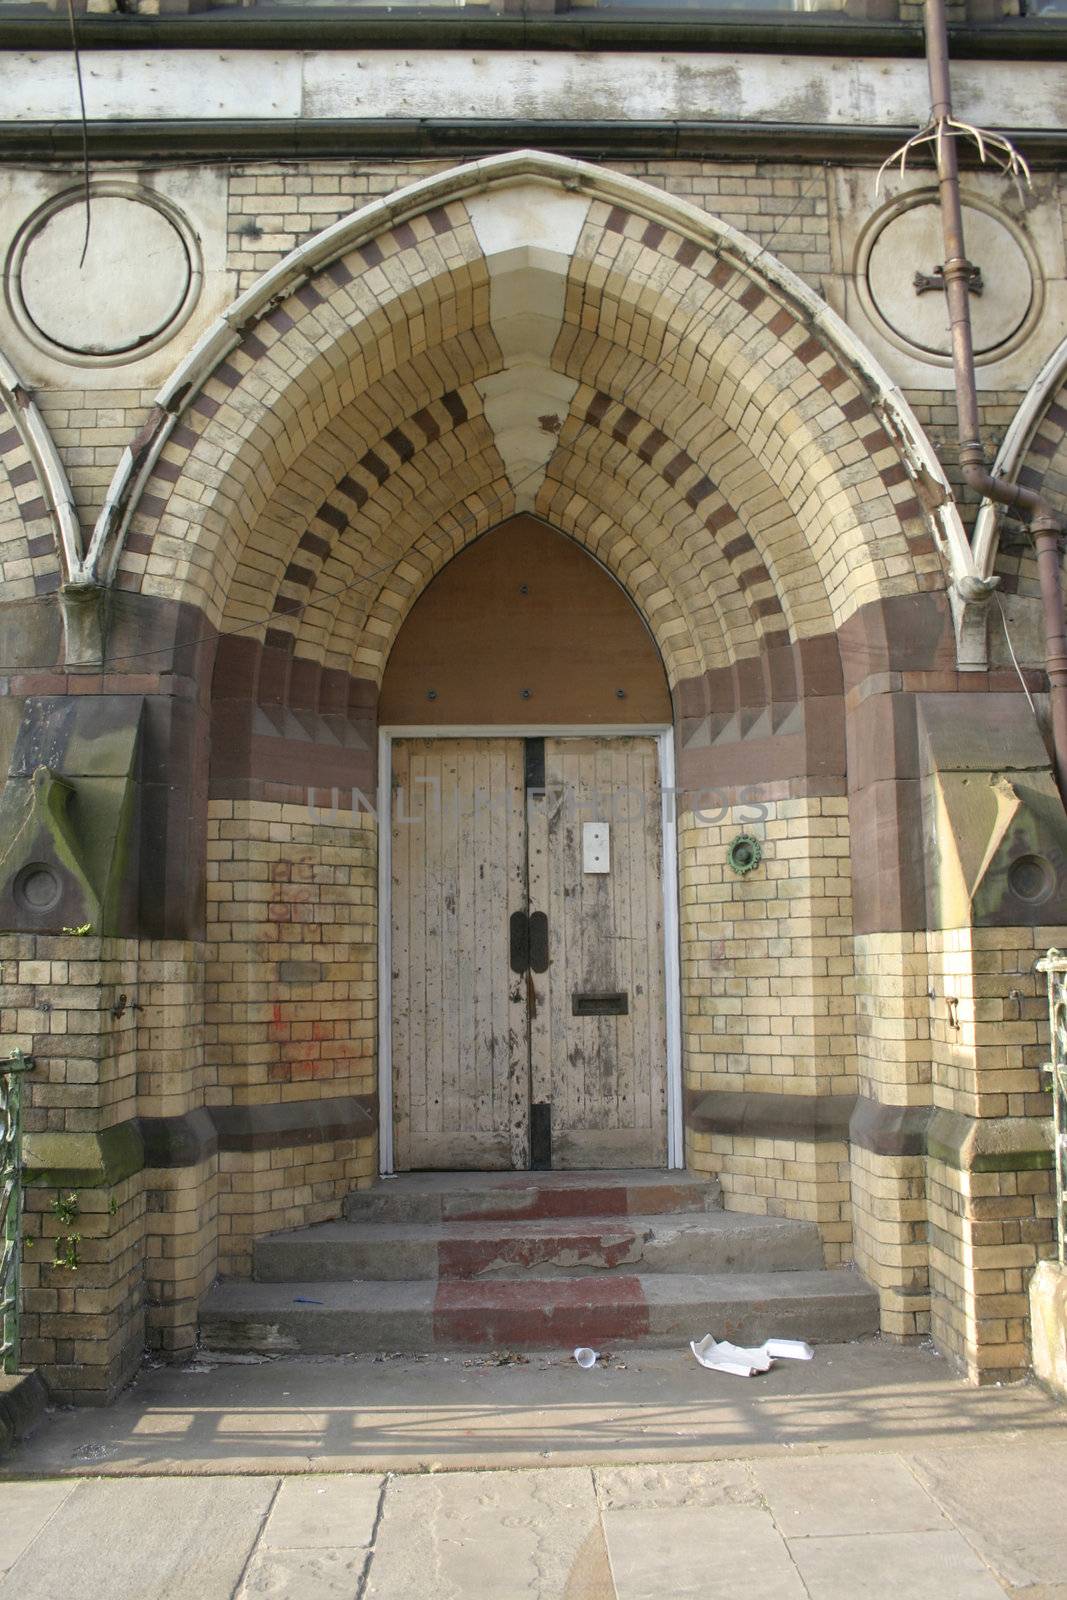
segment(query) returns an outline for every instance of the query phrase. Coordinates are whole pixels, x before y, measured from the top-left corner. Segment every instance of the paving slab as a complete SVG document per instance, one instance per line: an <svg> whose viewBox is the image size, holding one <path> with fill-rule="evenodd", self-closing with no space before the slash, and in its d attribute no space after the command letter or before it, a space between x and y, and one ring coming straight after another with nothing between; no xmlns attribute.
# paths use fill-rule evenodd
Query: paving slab
<svg viewBox="0 0 1067 1600"><path fill-rule="evenodd" d="M601 1510L654 1509L665 1507L703 1507L744 1504L758 1506L762 1501L751 1467L740 1461L719 1461L704 1463L676 1463L599 1468L593 1473Z"/></svg>
<svg viewBox="0 0 1067 1600"><path fill-rule="evenodd" d="M3 1513L0 1517L0 1574L5 1573L24 1552L75 1489L77 1481L68 1479L57 1481L28 1481L4 1486L0 1503Z"/></svg>
<svg viewBox="0 0 1067 1600"><path fill-rule="evenodd" d="M368 1560L366 1549L330 1549L326 1548L293 1550L259 1547L250 1561L235 1600L357 1600ZM215 1600L214 1596L204 1594L200 1600Z"/></svg>
<svg viewBox="0 0 1067 1600"><path fill-rule="evenodd" d="M901 1459L895 1456L850 1454L846 1457L806 1457L801 1460L761 1460L753 1466L753 1476L784 1536L797 1537L946 1530L947 1525L940 1509Z"/></svg>
<svg viewBox="0 0 1067 1600"><path fill-rule="evenodd" d="M558 1600L564 1595L598 1525L598 1510L591 1474L584 1469L514 1473L435 1475L397 1479L389 1486L364 1592L365 1600L510 1600Z"/></svg>
<svg viewBox="0 0 1067 1600"><path fill-rule="evenodd" d="M1067 1600L1067 1582L1006 1583L946 1513L939 1527L914 1531L901 1525L925 1516L904 1487L915 1459L907 1454L839 1453L824 1445L824 1454L790 1449L776 1457L616 1466L377 1474L0 1481L0 1547L12 1564L0 1577L0 1600L325 1600L687 1600L848 1600L869 1594L919 1600ZM946 1450L941 1469L981 1486L989 1509L1011 1500L1010 1487L1059 1470L1058 1456L1020 1432L971 1444L962 1463ZM1027 1539L1034 1570L1060 1570L1061 1520L1051 1515L1033 1519ZM812 1532L859 1513L875 1524L871 1495L886 1497L891 1531ZM783 1518L794 1504L807 1531L783 1536ZM790 1494L789 1473L802 1485Z"/></svg>
<svg viewBox="0 0 1067 1600"><path fill-rule="evenodd" d="M602 1516L618 1600L737 1600L742 1593L746 1600L806 1600L805 1591L785 1544L765 1509L745 1506L607 1510Z"/></svg>
<svg viewBox="0 0 1067 1600"><path fill-rule="evenodd" d="M788 1547L811 1600L857 1600L857 1596L900 1596L910 1600L1004 1600L1004 1591L961 1534L954 1531L875 1534L848 1537L790 1539Z"/></svg>
<svg viewBox="0 0 1067 1600"><path fill-rule="evenodd" d="M991 1459L985 1452L956 1449L918 1453L913 1462L917 1477L1004 1582L1024 1589L1037 1584L1062 1584L1067 1572L1067 1437L1059 1442L1034 1442L1025 1449L1025 1471L1007 1472L1002 1460Z"/></svg>
<svg viewBox="0 0 1067 1600"><path fill-rule="evenodd" d="M283 1481L264 1529L261 1542L264 1546L281 1549L312 1549L358 1547L366 1548L372 1541L381 1503L384 1480L375 1476L346 1475L326 1478L289 1478Z"/></svg>
<svg viewBox="0 0 1067 1600"><path fill-rule="evenodd" d="M0 1581L0 1600L58 1600L58 1596L89 1600L204 1600L233 1595L279 1488L275 1477L130 1481L110 1479L80 1481ZM5 1503L9 1487L0 1488Z"/></svg>
<svg viewBox="0 0 1067 1600"><path fill-rule="evenodd" d="M805 1452L936 1450L968 1443L1064 1441L1067 1411L1034 1385L974 1390L932 1351L873 1342L819 1347L812 1362L786 1362L750 1381L704 1370L686 1351L627 1351L623 1357L583 1373L567 1350L537 1353L521 1364L495 1366L503 1356L378 1359L374 1358L217 1362L205 1356L187 1368L149 1367L112 1407L54 1411L45 1426L0 1461L0 1477L239 1472L260 1474L465 1470L494 1466L599 1465L706 1460Z"/></svg>

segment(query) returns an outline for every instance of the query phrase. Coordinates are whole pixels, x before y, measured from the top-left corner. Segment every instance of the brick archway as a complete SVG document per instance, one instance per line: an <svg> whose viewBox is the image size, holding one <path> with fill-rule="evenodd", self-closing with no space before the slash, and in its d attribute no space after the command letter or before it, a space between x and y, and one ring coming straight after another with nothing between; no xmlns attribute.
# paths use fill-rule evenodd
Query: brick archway
<svg viewBox="0 0 1067 1600"><path fill-rule="evenodd" d="M122 463L92 544L96 561L114 565L123 588L192 602L222 629L252 628L267 589L297 652L339 668L370 613L334 602L382 574L379 555L412 556L424 583L440 561L419 546L456 514L451 545L518 509L533 509L582 538L583 502L617 521L617 554L599 531L600 558L636 570L687 615L687 658L671 674L678 679L755 654L775 635L802 637L840 625L867 600L942 586L962 541L941 472L906 404L846 330L801 282L733 230L646 185L561 158L527 152L477 163L423 182L342 222L292 256L239 301L161 392L157 414ZM395 535L388 552L378 545L384 527Z"/></svg>
<svg viewBox="0 0 1067 1600"><path fill-rule="evenodd" d="M820 902L843 928L851 912L840 630L863 635L867 613L946 589L958 528L940 469L903 401L811 291L740 235L648 186L578 163L525 152L443 174L364 211L304 247L245 296L174 377L111 491L94 547L129 594L181 603L216 629L208 816L208 940L217 945L233 1015L218 1049L218 1069L236 1103L374 1094L376 831L367 811L322 820L335 792L374 795L376 705L385 660L413 603L452 556L515 513L529 511L585 547L621 583L648 625L665 666L674 706L681 790L682 978L688 1084L694 1094L729 1066L731 1042L703 1028L710 978L703 930L715 899L706 854L753 783L798 836L781 865L789 895ZM841 1010L851 1004L847 961L827 984L812 914L782 922L773 958L788 963L789 1080L802 1095L831 1088ZM320 953L307 971L360 973L342 1003L288 1001L288 983L310 949ZM760 1092L783 1086L759 1052L781 1041L747 1028L748 1082ZM723 822L711 831L695 799L710 787L728 798ZM714 922L752 936L744 913L719 906ZM717 1155L694 1134L689 1159L714 1166ZM227 1261L240 1269L248 1239L233 1239Z"/></svg>

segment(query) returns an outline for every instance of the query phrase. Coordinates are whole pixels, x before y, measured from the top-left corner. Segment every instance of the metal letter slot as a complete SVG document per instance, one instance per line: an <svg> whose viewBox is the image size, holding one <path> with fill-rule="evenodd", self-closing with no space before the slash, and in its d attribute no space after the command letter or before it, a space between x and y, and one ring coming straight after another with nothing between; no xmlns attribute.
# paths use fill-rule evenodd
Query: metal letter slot
<svg viewBox="0 0 1067 1600"><path fill-rule="evenodd" d="M603 1016L628 1014L628 992L604 993L572 993L572 1016Z"/></svg>

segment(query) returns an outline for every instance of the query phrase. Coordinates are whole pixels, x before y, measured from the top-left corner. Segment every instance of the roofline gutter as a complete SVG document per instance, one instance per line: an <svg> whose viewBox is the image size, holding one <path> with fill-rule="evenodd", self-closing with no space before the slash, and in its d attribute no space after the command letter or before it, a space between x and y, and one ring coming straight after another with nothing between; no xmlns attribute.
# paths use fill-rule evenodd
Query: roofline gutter
<svg viewBox="0 0 1067 1600"><path fill-rule="evenodd" d="M780 161L785 140L793 160L863 165L881 162L909 136L908 127L740 121L503 119L388 118L376 119L179 119L154 121L118 119L90 121L87 130L90 156L98 160L132 160L152 163L268 159L463 159L530 147L579 158L734 160L740 158ZM69 123L0 121L0 158L60 163L82 161L81 125L72 119ZM1058 168L1067 160L1067 129L1009 132L1009 137L1025 138L1031 167Z"/></svg>
<svg viewBox="0 0 1067 1600"><path fill-rule="evenodd" d="M417 48L538 49L544 51L626 51L824 54L877 57L923 57L924 29L910 24L806 16L802 19L731 14L697 19L664 17L583 19L557 16L511 17L348 15L310 5L300 13L257 15L246 10L178 16L141 17L121 13L80 15L77 23L80 50L133 48L322 49L406 49ZM1067 29L1060 23L1030 19L954 29L949 36L957 59L1067 59ZM25 15L0 17L0 50L69 50L70 36L66 16L38 17Z"/></svg>

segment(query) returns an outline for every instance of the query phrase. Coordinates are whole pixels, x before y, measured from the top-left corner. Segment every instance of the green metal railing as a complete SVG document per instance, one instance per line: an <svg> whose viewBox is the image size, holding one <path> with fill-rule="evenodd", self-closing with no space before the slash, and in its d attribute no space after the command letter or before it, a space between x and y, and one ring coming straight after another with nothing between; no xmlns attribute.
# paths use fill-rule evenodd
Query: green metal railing
<svg viewBox="0 0 1067 1600"><path fill-rule="evenodd" d="M15 1049L8 1058L0 1061L0 1220L3 1226L3 1243L0 1261L0 1312L2 1316L2 1341L0 1347L4 1373L18 1373L20 1357L22 1222L21 1104L23 1075L33 1067L32 1059Z"/></svg>
<svg viewBox="0 0 1067 1600"><path fill-rule="evenodd" d="M1058 1258L1061 1266L1067 1265L1067 953L1051 948L1044 959L1037 963L1038 969L1046 974L1048 986L1050 1041L1050 1060L1046 1068L1053 1099L1054 1133L1054 1161L1056 1185L1056 1215Z"/></svg>

